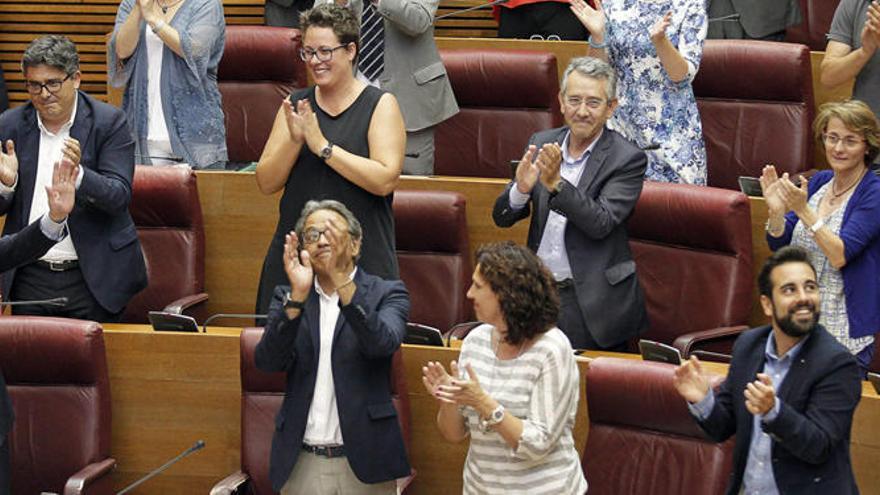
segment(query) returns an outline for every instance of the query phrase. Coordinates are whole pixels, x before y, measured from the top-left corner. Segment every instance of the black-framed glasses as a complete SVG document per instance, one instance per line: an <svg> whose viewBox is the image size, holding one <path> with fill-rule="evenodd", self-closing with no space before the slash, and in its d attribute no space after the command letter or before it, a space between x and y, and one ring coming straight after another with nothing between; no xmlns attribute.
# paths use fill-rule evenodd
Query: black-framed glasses
<svg viewBox="0 0 880 495"><path fill-rule="evenodd" d="M302 239L305 244L311 244L317 242L320 238L321 235L325 233L328 229L319 229L311 227L304 230L302 235Z"/></svg>
<svg viewBox="0 0 880 495"><path fill-rule="evenodd" d="M349 44L342 44L335 47L327 47L323 46L316 49L318 50L307 47L299 49L300 58L305 62L309 62L313 57L317 57L318 61L322 62L326 62L331 60L333 56L333 52L342 48L346 48Z"/></svg>
<svg viewBox="0 0 880 495"><path fill-rule="evenodd" d="M73 74L67 74L65 78L61 79L50 79L44 83L40 83L35 81L27 81L25 82L27 92L33 95L37 95L41 94L44 88L50 93L53 94L57 93L61 88L64 82L71 78Z"/></svg>

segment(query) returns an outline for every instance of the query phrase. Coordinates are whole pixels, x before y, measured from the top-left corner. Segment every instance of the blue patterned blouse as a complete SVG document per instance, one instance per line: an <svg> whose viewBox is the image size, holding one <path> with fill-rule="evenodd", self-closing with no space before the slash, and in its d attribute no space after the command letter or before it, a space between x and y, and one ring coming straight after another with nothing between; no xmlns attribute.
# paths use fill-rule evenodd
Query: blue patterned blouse
<svg viewBox="0 0 880 495"><path fill-rule="evenodd" d="M224 118L217 81L217 69L223 53L225 38L225 20L221 0L185 0L169 24L179 33L184 58L180 57L166 46L162 57L161 86L164 113L173 151L194 168L205 168L217 164L224 165L227 159ZM147 54L145 34L146 23L141 22L139 42L133 54L127 60L118 60L115 49L117 32L138 0L123 0L119 7L113 32L107 52L110 85L125 88L123 104L136 145L136 163L150 164L146 144L148 125L148 94Z"/></svg>
<svg viewBox="0 0 880 495"><path fill-rule="evenodd" d="M649 161L646 178L650 180L705 185L707 176L705 147L703 142L701 121L692 87L692 82L698 70L707 29L707 21L704 0L604 0L603 5L607 16L605 41L610 64L616 69L619 80L618 91L619 106L609 122L609 126L643 148L656 145L660 148L647 152ZM684 80L677 83L669 79L650 39L650 28L668 12L672 13L671 23L666 32L671 43L676 46L688 65L688 73Z"/></svg>

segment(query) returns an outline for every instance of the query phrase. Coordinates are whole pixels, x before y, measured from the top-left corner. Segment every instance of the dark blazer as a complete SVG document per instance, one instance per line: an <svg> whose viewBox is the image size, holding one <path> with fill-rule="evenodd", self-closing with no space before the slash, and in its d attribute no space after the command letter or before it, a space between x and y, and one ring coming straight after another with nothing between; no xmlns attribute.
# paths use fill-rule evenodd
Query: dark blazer
<svg viewBox="0 0 880 495"><path fill-rule="evenodd" d="M17 234L0 238L0 273L13 267L33 261L47 252L56 243L43 234L40 228L40 222L36 221L26 227ZM1 366L0 367L0 447L5 443L7 434L11 429L14 416L13 408L7 390ZM7 466L0 455L0 483L5 479L8 479ZM4 489L9 488L0 484L0 493L4 493Z"/></svg>
<svg viewBox="0 0 880 495"><path fill-rule="evenodd" d="M356 291L349 305L342 306L333 337L332 366L339 419L347 458L354 473L363 483L375 483L408 476L410 471L396 410L392 404L390 382L392 356L402 343L410 306L409 296L402 282L382 280L359 269L355 277ZM274 490L279 490L289 477L300 453L315 385L319 353L319 296L312 288L301 316L288 321L282 309L282 299L289 286L278 286L270 305L265 332L255 351L255 362L259 369L272 372L287 371L286 397L276 418L276 429L273 437L270 462L270 477Z"/></svg>
<svg viewBox="0 0 880 495"><path fill-rule="evenodd" d="M752 38L762 38L784 30L788 27L801 23L803 18L798 0L710 0L708 7L708 18L714 18L721 17L735 12L740 15L738 22L745 34ZM734 21L719 21L710 23L708 29L710 38L720 38L726 24Z"/></svg>
<svg viewBox="0 0 880 495"><path fill-rule="evenodd" d="M527 207L517 210L510 208L509 193L515 182L510 183L496 201L493 211L494 224L506 228L529 216L533 208L527 241L528 247L534 251L538 249L550 210L566 216L565 244L571 266L578 302L585 321L594 340L603 347L610 347L642 333L648 323L643 296L636 274L636 266L631 253L625 224L641 193L647 161L645 154L619 134L606 128L595 145L577 186L562 180L562 190L551 199L546 188L539 181L533 189ZM540 148L543 144L553 142L562 143L568 128L564 127L535 133L528 142Z"/></svg>
<svg viewBox="0 0 880 495"><path fill-rule="evenodd" d="M131 297L147 285L146 268L135 226L129 213L134 167L134 144L123 111L79 92L76 115L69 135L80 142L83 179L76 193L76 204L68 219L68 227L78 255L80 267L88 287L100 305L109 312L120 313ZM19 163L19 176L16 190L9 200L0 198L0 214L6 214L4 234L16 233L27 225L35 182L39 153L40 134L33 105L29 103L4 113L0 118L0 139L14 141ZM16 271L11 269L3 278L2 288L3 294L9 294Z"/></svg>
<svg viewBox="0 0 880 495"><path fill-rule="evenodd" d="M805 495L842 495L858 493L850 461L850 433L854 410L861 397L861 378L856 359L820 325L805 341L784 381L776 393L781 405L778 418L762 427L772 437L773 472L780 494ZM733 462L733 468L727 493L733 495L739 492L750 449L753 421L753 416L745 407L743 391L764 367L766 342L773 330L768 326L746 331L736 341L727 377L716 393L716 403L709 417L699 425L716 441L722 441L736 434Z"/></svg>

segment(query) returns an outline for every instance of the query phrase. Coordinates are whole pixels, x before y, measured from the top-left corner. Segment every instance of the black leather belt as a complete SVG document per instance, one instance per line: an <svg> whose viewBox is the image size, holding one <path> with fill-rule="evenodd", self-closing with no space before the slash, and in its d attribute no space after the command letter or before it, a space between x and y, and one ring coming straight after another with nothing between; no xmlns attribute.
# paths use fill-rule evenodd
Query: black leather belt
<svg viewBox="0 0 880 495"><path fill-rule="evenodd" d="M78 268L79 265L78 260L54 261L38 260L37 263L38 265L51 271L61 272L69 270Z"/></svg>
<svg viewBox="0 0 880 495"><path fill-rule="evenodd" d="M341 445L337 446L314 446L306 444L302 444L302 449L310 453L328 458L332 458L345 457L344 446Z"/></svg>
<svg viewBox="0 0 880 495"><path fill-rule="evenodd" d="M567 278L565 279L560 281L556 281L557 290L558 289L560 290L572 288L574 286L574 282L572 278Z"/></svg>

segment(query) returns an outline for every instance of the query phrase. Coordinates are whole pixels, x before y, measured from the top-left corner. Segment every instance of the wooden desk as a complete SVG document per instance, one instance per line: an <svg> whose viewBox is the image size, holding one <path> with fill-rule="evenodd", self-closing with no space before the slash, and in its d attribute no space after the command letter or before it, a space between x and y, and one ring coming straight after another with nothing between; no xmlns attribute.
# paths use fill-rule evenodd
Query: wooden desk
<svg viewBox="0 0 880 495"><path fill-rule="evenodd" d="M240 426L239 329L210 327L207 334L155 332L144 326L106 324L104 328L113 403L112 455L119 461L113 484L119 489L153 469L201 439L206 440L206 448L176 465L135 492L140 494L187 495L208 492L214 483L238 469L240 464ZM413 494L460 494L462 468L467 450L467 443L455 445L443 441L435 426L436 402L424 390L420 378L422 365L429 360L446 362L457 357L459 351L452 349L405 345L403 355L412 414L412 462L418 473L413 488ZM874 468L880 461L880 398L866 381L861 402L857 408L852 433L851 451L857 479L862 493L880 493L880 478ZM588 424L585 400L581 400L574 433L577 445L582 450L586 443ZM634 354L586 353L587 358L610 355L638 359ZM588 360L579 363L582 384L588 367ZM725 371L725 365L710 364L719 374Z"/></svg>

